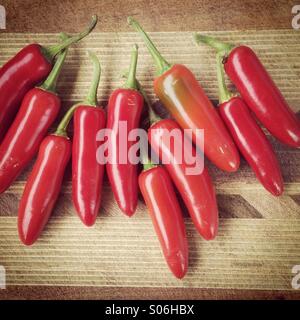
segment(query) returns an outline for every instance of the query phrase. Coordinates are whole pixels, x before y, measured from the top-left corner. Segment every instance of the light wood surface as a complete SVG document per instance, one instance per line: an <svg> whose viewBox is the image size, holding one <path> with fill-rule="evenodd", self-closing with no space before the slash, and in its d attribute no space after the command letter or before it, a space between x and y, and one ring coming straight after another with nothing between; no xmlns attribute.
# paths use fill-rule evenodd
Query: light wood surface
<svg viewBox="0 0 300 320"><path fill-rule="evenodd" d="M30 167L21 175L13 186L0 197L0 265L6 266L8 290L0 290L0 298L128 298L132 299L143 298L191 298L300 298L300 292L291 288L292 267L300 261L300 151L286 147L271 138L282 167L286 191L282 197L274 198L264 191L247 165L243 162L238 174L226 174L207 164L216 184L221 219L219 235L215 241L205 242L197 234L187 214L185 219L188 232L190 251L190 268L187 277L181 281L174 279L168 270L161 253L144 204L140 201L136 215L130 219L124 217L117 208L107 182L104 187L102 207L96 225L90 229L83 227L77 218L71 202L70 171L66 176L61 195L52 218L43 235L34 247L26 248L19 243L16 227L16 217L18 204ZM55 1L44 1L42 7L38 6L39 1L23 1L22 10L17 1L3 1L7 6L8 14L15 17L15 22L8 25L8 31L0 33L0 65L27 43L34 41L47 45L55 43L58 37L57 32L64 27L62 20L65 15L67 31L77 31L92 12L103 13L97 30L86 39L71 49L59 85L59 92L64 101L64 110L86 95L92 70L86 54L87 49L95 50L101 61L103 70L98 97L105 106L111 91L122 84L119 73L128 66L132 43L138 43L140 47L138 75L152 101L156 101L152 88L154 73L152 62L140 38L126 26L126 14L135 14L150 32L155 43L170 62L184 63L191 68L211 99L217 102L217 92L214 53L206 47L195 47L190 30L201 31L234 43L244 43L252 47L258 54L294 110L300 111L299 81L300 77L300 32L289 29L291 1L276 1L279 8L275 9L275 1L252 1L244 2L194 1L188 2L185 9L176 1L168 2L170 10L162 6L160 17L156 14L160 3L149 2L150 11L143 9L144 1L130 1L123 4L115 15L117 2L87 0L87 9L79 12L75 21L72 16L84 5L82 1L69 1L61 2L56 25L50 23L54 16ZM234 17L229 21L217 9L227 4L228 12ZM216 24L211 23L212 12L216 12ZM23 22L19 21L21 10L26 17ZM45 23L39 27L37 21L42 18ZM29 2L34 4L30 14ZM195 6L200 11L192 11Z"/></svg>

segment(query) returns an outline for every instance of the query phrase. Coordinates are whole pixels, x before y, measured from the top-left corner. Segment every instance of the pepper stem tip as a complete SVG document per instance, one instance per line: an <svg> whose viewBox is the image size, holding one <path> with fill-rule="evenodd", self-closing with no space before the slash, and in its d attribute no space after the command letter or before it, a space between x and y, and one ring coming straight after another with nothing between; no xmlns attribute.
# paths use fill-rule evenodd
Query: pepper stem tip
<svg viewBox="0 0 300 320"><path fill-rule="evenodd" d="M130 16L127 19L128 24L132 26L141 36L143 39L145 44L153 59L155 63L157 68L158 74L162 74L169 69L170 69L171 65L167 62L157 49L148 35L143 29L137 20L136 20Z"/></svg>
<svg viewBox="0 0 300 320"><path fill-rule="evenodd" d="M86 103L92 106L96 106L97 104L97 92L100 80L101 74L101 67L100 62L96 54L92 51L88 50L88 55L93 65L93 76L92 80L87 97L86 96L85 103Z"/></svg>
<svg viewBox="0 0 300 320"><path fill-rule="evenodd" d="M83 31L72 36L67 39L62 43L48 47L42 47L42 51L46 58L50 61L52 61L55 56L63 50L70 46L70 45L79 41L88 35L95 27L98 21L98 19L97 15L93 15L90 22L89 26Z"/></svg>
<svg viewBox="0 0 300 320"><path fill-rule="evenodd" d="M138 48L137 44L134 44L132 48L131 55L131 59L130 66L127 79L124 86L125 88L134 89L138 89L136 79L136 72L138 56Z"/></svg>
<svg viewBox="0 0 300 320"><path fill-rule="evenodd" d="M201 43L205 44L215 49L216 49L217 52L224 55L228 54L235 46L235 45L222 42L220 40L216 39L213 37L205 35L195 33L193 36L195 43L199 45Z"/></svg>
<svg viewBox="0 0 300 320"><path fill-rule="evenodd" d="M68 48L66 48L58 54L56 61L51 71L48 76L45 80L39 87L40 88L47 91L51 92L55 92L56 90L57 81L60 74L66 57L68 52ZM59 36L62 41L64 41L69 38L67 34L63 32L62 31L59 35Z"/></svg>

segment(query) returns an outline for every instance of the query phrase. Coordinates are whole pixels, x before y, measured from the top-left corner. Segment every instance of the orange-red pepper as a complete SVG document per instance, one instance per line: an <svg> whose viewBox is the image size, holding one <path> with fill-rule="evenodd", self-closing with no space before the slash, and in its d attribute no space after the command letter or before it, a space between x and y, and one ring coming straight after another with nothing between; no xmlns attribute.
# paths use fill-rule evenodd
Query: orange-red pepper
<svg viewBox="0 0 300 320"><path fill-rule="evenodd" d="M240 160L239 155L235 146L218 113L191 71L183 65L177 64L171 65L163 58L142 28L133 18L129 17L127 22L131 25L141 34L157 66L159 75L154 81L154 88L155 92L164 105L182 128L192 130L194 144L198 142L198 147L202 148L203 144L201 139L197 139L197 129L204 129L204 153L216 166L223 170L231 172L238 170Z"/></svg>

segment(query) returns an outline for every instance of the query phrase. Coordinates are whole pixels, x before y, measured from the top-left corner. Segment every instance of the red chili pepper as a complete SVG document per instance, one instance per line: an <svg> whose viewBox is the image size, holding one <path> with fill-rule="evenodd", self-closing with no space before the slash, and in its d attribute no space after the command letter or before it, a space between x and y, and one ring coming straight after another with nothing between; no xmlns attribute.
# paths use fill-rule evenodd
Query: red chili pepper
<svg viewBox="0 0 300 320"><path fill-rule="evenodd" d="M154 89L156 94L174 118L183 129L192 129L193 135L193 140L197 145L197 129L204 129L204 153L213 163L221 169L227 171L232 172L237 170L239 166L239 155L231 138L217 112L193 74L186 66L177 64L171 65L163 58L142 28L133 18L129 17L127 22L131 25L141 34L157 66L159 75L154 82ZM201 148L203 144L201 143L197 146Z"/></svg>
<svg viewBox="0 0 300 320"><path fill-rule="evenodd" d="M59 75L68 50L64 50L59 56L51 72L48 77L42 85L28 91L23 100L20 108L13 122L5 136L0 146L0 193L5 191L19 175L32 159L38 151L39 145L56 118L59 112L61 105L61 101L55 92L56 82Z"/></svg>
<svg viewBox="0 0 300 320"><path fill-rule="evenodd" d="M90 33L97 23L97 17L93 15L91 25L85 31L67 39L63 43L46 48L41 46L38 44L30 44L25 47L5 64L4 64L0 70L0 141L2 140L14 117L26 93L35 86L47 77L51 70L53 58L60 52L65 49L73 43L78 41Z"/></svg>
<svg viewBox="0 0 300 320"><path fill-rule="evenodd" d="M217 65L220 101L219 110L222 118L230 132L234 140L240 151L249 164L264 187L271 193L276 196L282 195L283 190L283 179L281 173L280 167L275 154L270 143L252 115L243 99L232 95L227 89L225 84L222 60L222 56L218 54L217 57Z"/></svg>
<svg viewBox="0 0 300 320"><path fill-rule="evenodd" d="M145 170L139 175L139 186L149 212L155 230L160 242L161 247L167 263L170 269L175 276L180 279L184 277L188 268L188 245L186 235L184 222L180 206L177 199L172 182L168 173L163 167L157 166L146 165L145 166Z"/></svg>
<svg viewBox="0 0 300 320"><path fill-rule="evenodd" d="M164 164L180 194L187 208L195 226L199 233L207 240L211 240L216 236L218 228L218 211L214 187L207 169L205 167L201 173L191 174L187 175L187 170L192 168L195 164L199 164L203 161L197 153L190 141L183 134L182 130L176 122L170 119L162 119L155 114L148 99L146 94L137 80L138 88L143 95L146 103L149 107L149 116L151 125L148 131L148 139L153 149L162 161L164 159ZM175 130L181 134L173 143L169 140L164 138L168 134L175 133ZM184 157L184 146L189 146L191 155ZM181 146L180 155L177 149L178 145ZM191 156L194 156L194 162L192 161Z"/></svg>
<svg viewBox="0 0 300 320"><path fill-rule="evenodd" d="M108 105L107 124L107 129L110 129L112 133L112 140L111 157L113 161L109 161L106 166L108 177L116 200L121 210L128 216L132 216L136 209L138 194L138 180L137 165L131 163L128 159L128 151L135 142L133 141L127 141L127 147L123 145L120 145L120 135L124 134L127 138L131 130L138 128L143 107L143 97L137 89L135 77L138 53L137 45L132 52L131 64L128 78L123 88L115 90L110 97ZM121 147L126 154L127 163L121 163L120 158L120 151ZM123 122L127 127L124 133L120 132L119 128L120 122Z"/></svg>
<svg viewBox="0 0 300 320"><path fill-rule="evenodd" d="M255 53L249 47L243 46L234 47L233 45L225 44L211 37L200 35L196 35L197 42L203 42L215 48L225 56L224 61L224 67L226 72L234 84L249 107L255 114L259 120L269 131L272 135L282 142L293 147L300 147L300 120L290 107Z"/></svg>
<svg viewBox="0 0 300 320"><path fill-rule="evenodd" d="M104 169L104 165L97 163L96 155L99 144L96 140L96 136L98 131L105 128L106 116L104 110L97 106L97 91L100 79L100 74L101 70L99 61L95 54L89 53L94 66L94 72L92 84L86 101L81 105L76 108L74 115L74 130L73 141L72 164L72 189L73 203L80 218L85 225L92 226L95 222L99 210L101 199L102 184Z"/></svg>
<svg viewBox="0 0 300 320"><path fill-rule="evenodd" d="M187 169L191 167L191 165L187 163L183 153L179 159L174 144L165 143L164 139L161 139L162 133L167 132L171 132L174 130L180 130L179 125L174 121L170 119L164 119L153 124L148 131L148 138L153 149L160 158L161 159L169 159L169 164L165 164L166 169L167 169L185 204L196 228L201 235L207 240L210 240L216 237L218 226L218 212L216 198L214 188L210 177L208 171L205 167L202 173L194 175L186 175ZM181 145L189 144L188 143L182 132L182 138ZM196 151L193 148L193 155L196 155Z"/></svg>
<svg viewBox="0 0 300 320"><path fill-rule="evenodd" d="M18 218L18 228L20 240L26 245L31 245L36 241L43 230L52 212L61 188L62 183L65 170L71 156L71 152L72 144L67 135L67 127L78 104L76 104L68 110L54 134L48 135L41 143L37 159L26 183L19 207Z"/></svg>

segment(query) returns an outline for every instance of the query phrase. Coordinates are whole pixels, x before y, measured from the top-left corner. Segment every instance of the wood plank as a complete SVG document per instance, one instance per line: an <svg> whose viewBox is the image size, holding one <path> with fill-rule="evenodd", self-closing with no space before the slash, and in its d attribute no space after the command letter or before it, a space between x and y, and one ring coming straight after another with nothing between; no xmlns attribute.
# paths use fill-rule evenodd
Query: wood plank
<svg viewBox="0 0 300 320"><path fill-rule="evenodd" d="M88 88L92 70L86 54L86 49L93 49L99 56L103 66L103 72L99 92L99 99L105 105L111 91L122 84L120 77L121 70L127 69L131 45L136 41L140 46L140 54L138 72L138 76L153 102L156 100L152 89L152 80L154 76L154 70L152 62L140 38L134 33L95 33L74 48L70 49L70 53L67 59L64 71L59 83L59 91L64 101L64 111L73 103L83 98ZM225 41L248 44L255 49L294 110L299 112L300 100L298 92L298 83L300 72L300 61L299 57L300 47L300 32L287 30L275 31L265 31L207 32ZM217 100L217 88L214 55L213 51L205 47L196 47L192 41L192 33L151 33L158 46L169 60L183 63L189 66L194 72L209 96L213 101ZM20 48L32 40L49 45L55 43L58 34L13 34L8 33L0 35L0 64L4 63L8 58ZM273 139L274 145L279 154L283 156L282 165L285 171L285 180L290 183L294 178L297 182L300 176L299 165L295 162L299 161L299 151L282 146ZM235 175L233 179L241 177ZM216 175L222 174L217 171Z"/></svg>
<svg viewBox="0 0 300 320"><path fill-rule="evenodd" d="M292 266L300 263L299 237L300 233L300 151L286 147L271 139L282 166L286 187L285 196L276 199L268 195L258 183L250 169L243 163L240 171L233 175L224 173L209 164L216 186L221 217L220 233L215 242L205 242L196 233L187 214L186 219L190 249L190 272L182 282L172 278L164 262L144 204L140 202L136 216L131 219L123 217L114 202L109 187L105 185L100 215L95 226L89 230L83 227L76 216L71 203L70 171L67 175L59 201L49 225L38 243L31 248L26 248L19 243L16 230L16 218L18 202L30 167L19 177L17 181L0 199L0 264L7 268L8 291L0 291L0 298L33 297L100 297L121 297L127 293L129 298L136 298L143 290L145 297L218 298L260 297L299 298L299 292L291 288ZM138 74L152 101L157 103L151 87L155 69L138 35L132 32L104 33L97 32L70 50L58 89L64 100L64 110L84 96L87 90L92 70L86 55L86 49L92 49L100 56L103 66L103 76L98 96L105 105L110 92L121 84L120 70L127 68L131 45L136 41L140 46L140 56ZM299 81L300 73L300 33L292 30L255 30L206 32L226 41L249 44L256 50L295 111L300 111ZM213 52L207 48L194 46L191 40L191 32L152 32L151 36L169 60L184 63L192 69L212 100L216 102L217 94ZM0 38L0 64L24 45L32 40L50 45L56 42L57 34L29 34L1 33ZM157 291L158 286L166 288Z"/></svg>
<svg viewBox="0 0 300 320"><path fill-rule="evenodd" d="M295 190L287 188L285 194L278 199L270 195L257 183L253 183L248 189L244 187L242 183L235 185L229 183L217 189L217 198L220 217L225 219L230 218L250 218L257 219L266 218L270 219L277 218L285 218L300 219L300 195L299 186ZM16 216L18 211L18 206L22 193L24 183L19 184L15 184L4 194L0 198L0 216ZM100 211L101 215L108 216L118 216L121 220L122 214L114 199L113 195L109 186L105 184L103 189L101 206ZM53 215L58 216L72 215L75 214L72 202L71 193L71 187L70 183L62 189L62 191L54 211ZM143 200L140 195L140 200L138 204L138 215L146 211ZM189 216L183 205L184 214L187 218Z"/></svg>
<svg viewBox="0 0 300 320"><path fill-rule="evenodd" d="M97 299L106 300L179 300L226 299L241 300L252 299L257 300L274 299L283 300L285 299L300 300L300 291L295 290L291 291L251 290L217 289L181 288L142 288L120 287L83 287L39 286L11 286L5 290L0 290L0 299L33 299L44 300L49 299L72 300L78 299L99 300Z"/></svg>
<svg viewBox="0 0 300 320"><path fill-rule="evenodd" d="M103 69L99 92L99 99L103 102L107 101L112 90L122 84L121 73L128 68L132 44L136 43L140 46L137 76L154 102L154 97L152 86L152 82L155 75L155 70L152 60L145 47L141 38L135 32L119 33L93 33L77 45L71 48L66 61L65 70L59 82L59 92L68 106L72 103L81 99L86 92L91 78L92 66L85 51L92 50L96 52L101 60ZM293 30L265 30L263 31L231 31L209 32L205 33L217 37L221 40L238 44L247 44L255 50L290 104L295 111L300 111L300 100L298 92L300 69L300 32ZM172 63L182 63L188 66L195 74L210 98L214 101L218 98L215 65L215 55L213 50L205 46L196 46L192 39L192 32L158 32L150 34L163 55ZM0 38L0 66L4 63L23 46L31 42L37 42L46 46L57 43L58 34L31 34L1 33Z"/></svg>
<svg viewBox="0 0 300 320"><path fill-rule="evenodd" d="M11 32L59 32L63 30L69 32L74 32L82 29L91 15L97 13L101 19L96 31L131 31L126 25L126 16L135 15L150 31L181 31L200 30L273 29L291 28L291 9L293 5L298 4L297 0L267 0L263 1L255 0L246 1L234 0L191 0L183 2L179 0L157 1L138 0L134 1L114 0L88 0L84 1L78 0L68 1L67 6L64 1L56 0L47 1L41 0L2 0L1 4L5 6L8 14L8 21L7 30Z"/></svg>
<svg viewBox="0 0 300 320"><path fill-rule="evenodd" d="M8 286L25 285L40 286L44 285L59 286L133 287L208 288L267 290L291 290L292 267L300 262L300 219L221 219L219 234L215 241L207 242L203 241L196 232L190 220L186 218L186 224L190 250L190 269L184 280L176 280L170 273L162 257L156 237L148 215L143 210L131 219L119 216L99 217L95 226L89 229L84 228L77 217L68 215L53 217L39 241L32 247L28 248L20 244L17 238L15 217L0 217L0 262L6 269Z"/></svg>

